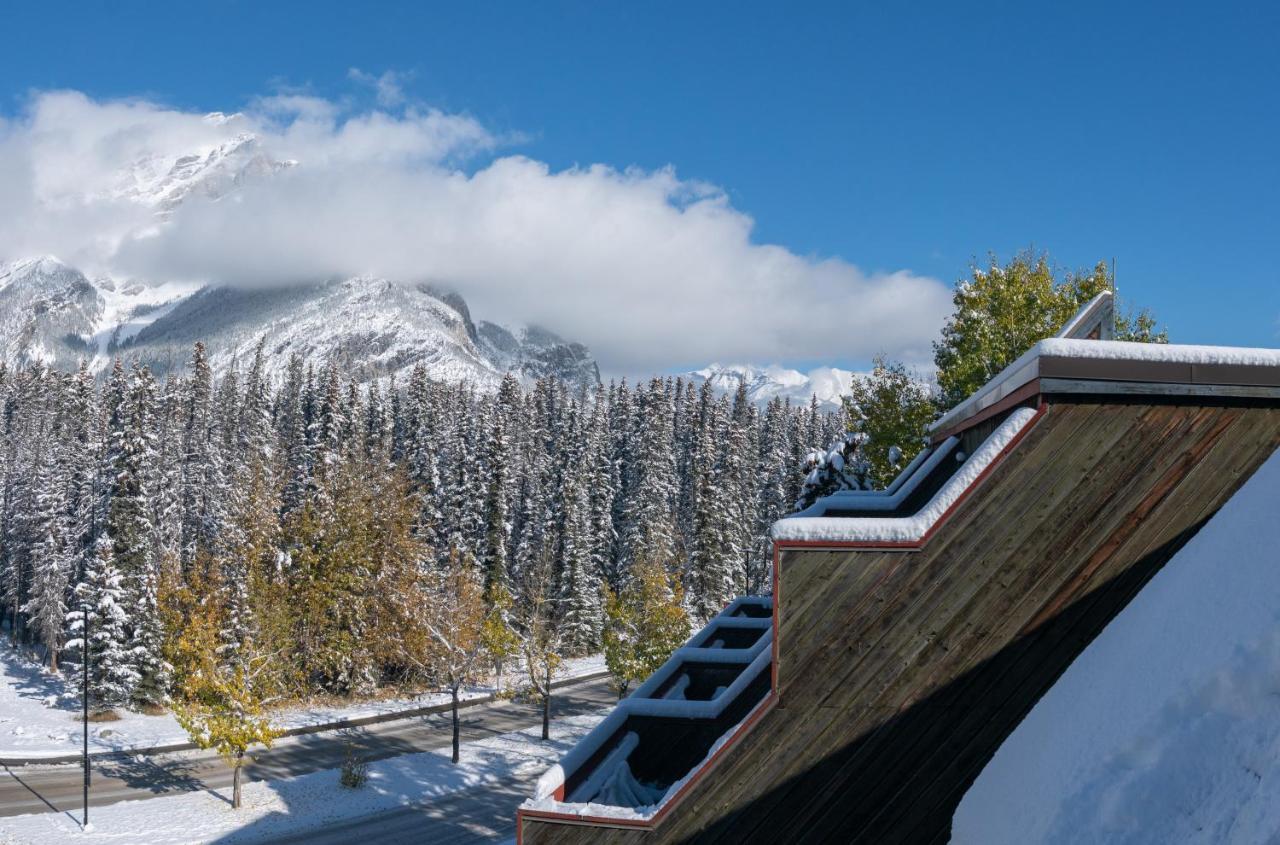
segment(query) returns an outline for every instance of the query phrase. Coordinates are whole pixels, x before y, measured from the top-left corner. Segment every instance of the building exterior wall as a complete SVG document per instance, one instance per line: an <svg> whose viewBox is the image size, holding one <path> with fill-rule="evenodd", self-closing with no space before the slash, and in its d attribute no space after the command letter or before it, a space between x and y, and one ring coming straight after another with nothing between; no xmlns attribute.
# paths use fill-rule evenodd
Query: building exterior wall
<svg viewBox="0 0 1280 845"><path fill-rule="evenodd" d="M1079 653L1280 444L1280 408L1266 402L1222 400L1050 399L1045 412L1026 435L918 550L891 552L852 548L782 548L777 555L775 705L716 762L651 829L613 829L523 819L522 843L697 842L947 842L955 805L1004 739Z"/></svg>

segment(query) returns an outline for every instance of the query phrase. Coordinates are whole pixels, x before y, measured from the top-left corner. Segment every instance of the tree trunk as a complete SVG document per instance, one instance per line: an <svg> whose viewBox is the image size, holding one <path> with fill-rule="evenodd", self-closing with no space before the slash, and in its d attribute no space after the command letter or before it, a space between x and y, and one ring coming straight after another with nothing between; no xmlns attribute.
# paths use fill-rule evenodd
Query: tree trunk
<svg viewBox="0 0 1280 845"><path fill-rule="evenodd" d="M243 763L244 752L238 752L236 757L233 769L233 800L232 798L233 809L239 809L241 806L241 771Z"/></svg>
<svg viewBox="0 0 1280 845"><path fill-rule="evenodd" d="M457 686L451 687L452 699L452 762L456 764L460 759L460 732L459 709L459 691Z"/></svg>
<svg viewBox="0 0 1280 845"><path fill-rule="evenodd" d="M542 740L549 740L550 709L551 697L551 671L548 663L545 678L545 683L543 701Z"/></svg>
<svg viewBox="0 0 1280 845"><path fill-rule="evenodd" d="M495 696L500 696L502 692L502 685L503 663L503 659L499 659L495 662L496 674L496 681Z"/></svg>

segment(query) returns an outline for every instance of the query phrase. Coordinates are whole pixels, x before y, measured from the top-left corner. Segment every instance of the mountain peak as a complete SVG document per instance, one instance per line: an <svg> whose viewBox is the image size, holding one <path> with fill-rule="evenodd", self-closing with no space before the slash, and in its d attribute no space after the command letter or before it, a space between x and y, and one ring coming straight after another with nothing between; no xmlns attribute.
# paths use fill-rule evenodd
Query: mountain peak
<svg viewBox="0 0 1280 845"><path fill-rule="evenodd" d="M855 372L832 367L819 367L805 373L775 364L763 366L750 364L724 364L714 363L706 367L689 373L685 376L695 383L709 382L718 393L734 393L742 386L746 387L748 397L752 402L762 405L777 397L807 404L815 396L824 408L831 410L841 407L842 397L849 394Z"/></svg>
<svg viewBox="0 0 1280 845"><path fill-rule="evenodd" d="M461 295L422 285L402 285L377 276L361 276L282 288L256 289L171 283L157 284L89 278L47 255L0 266L0 360L17 365L40 362L70 370L86 359L99 371L115 357L141 360L160 373L183 366L195 341L206 342L214 369L224 370L252 358L257 343L266 338L269 368L281 372L294 353L317 363L334 362L358 382L406 373L419 364L438 381L470 381L482 390L495 389L507 371L529 381L551 375L577 387L599 384L598 369L587 348L536 328L512 331L489 323L473 324L468 305Z"/></svg>

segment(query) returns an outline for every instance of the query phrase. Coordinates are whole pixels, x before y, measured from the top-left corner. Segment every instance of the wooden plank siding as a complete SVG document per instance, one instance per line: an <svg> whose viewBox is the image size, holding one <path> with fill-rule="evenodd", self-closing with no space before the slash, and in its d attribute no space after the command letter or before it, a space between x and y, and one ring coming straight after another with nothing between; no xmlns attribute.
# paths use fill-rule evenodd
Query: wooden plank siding
<svg viewBox="0 0 1280 845"><path fill-rule="evenodd" d="M578 826L524 817L521 843L947 842L952 815L962 795L1011 731L1080 653L1280 445L1280 402L1187 396L1172 402L1139 397L1052 396L1036 425L917 551L785 547L778 552L776 703L652 827L627 829Z"/></svg>

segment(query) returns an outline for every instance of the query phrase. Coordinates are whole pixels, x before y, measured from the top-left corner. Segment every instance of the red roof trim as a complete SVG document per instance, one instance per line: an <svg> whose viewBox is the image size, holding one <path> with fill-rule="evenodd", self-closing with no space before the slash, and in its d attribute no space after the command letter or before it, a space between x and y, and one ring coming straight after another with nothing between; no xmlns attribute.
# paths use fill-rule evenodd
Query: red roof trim
<svg viewBox="0 0 1280 845"><path fill-rule="evenodd" d="M937 444L951 436L958 434L1016 406L1041 393L1040 378L1035 378L1023 385L998 402L932 434L932 443Z"/></svg>

